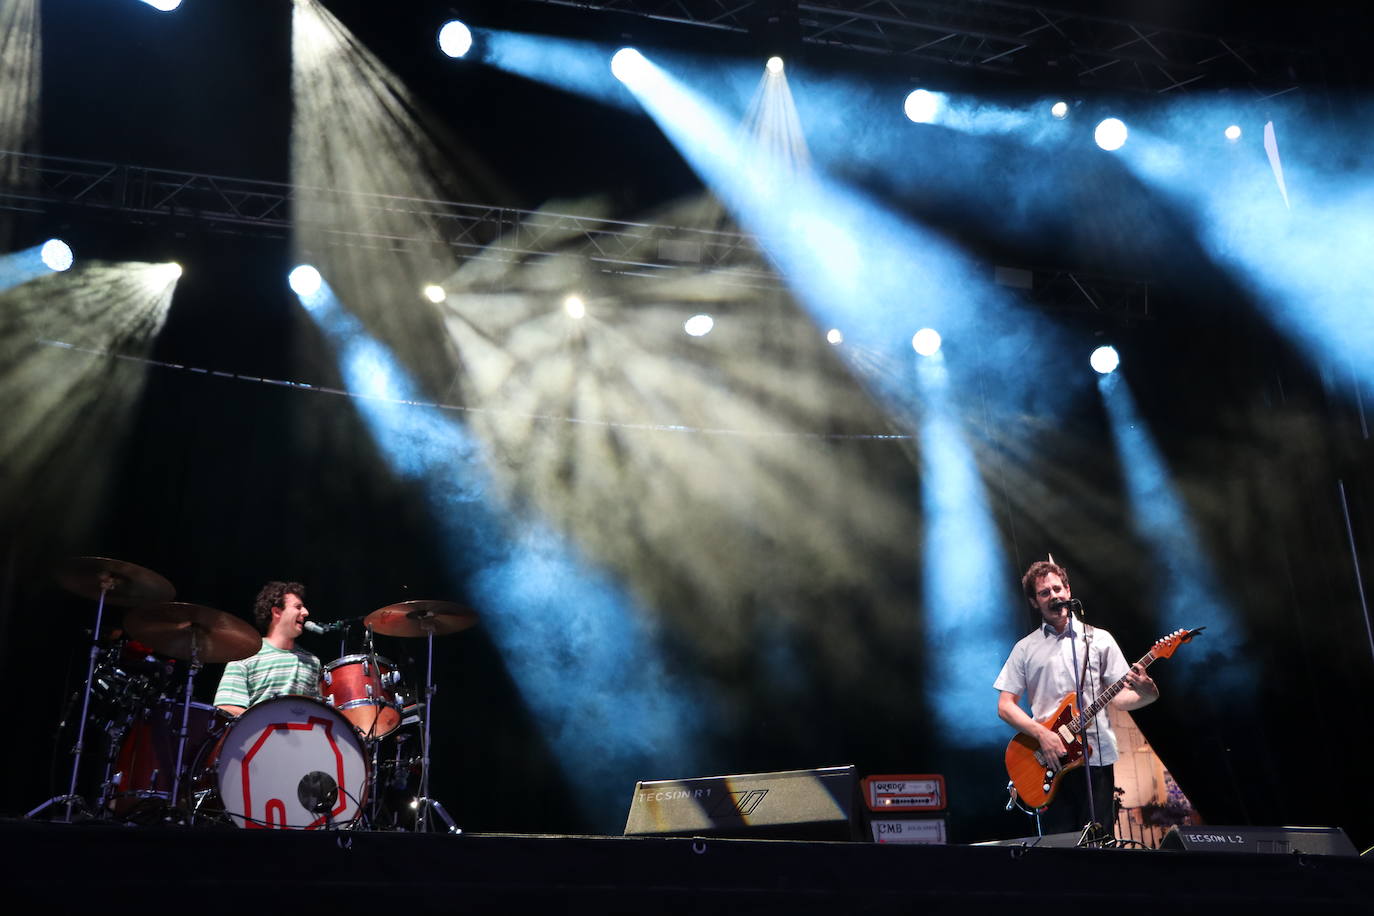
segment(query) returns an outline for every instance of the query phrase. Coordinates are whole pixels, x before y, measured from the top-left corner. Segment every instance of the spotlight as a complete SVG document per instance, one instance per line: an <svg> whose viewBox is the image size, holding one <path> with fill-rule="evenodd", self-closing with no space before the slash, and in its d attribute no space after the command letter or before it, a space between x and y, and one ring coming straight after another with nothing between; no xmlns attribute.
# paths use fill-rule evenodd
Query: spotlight
<svg viewBox="0 0 1374 916"><path fill-rule="evenodd" d="M711 315L699 314L688 319L684 324L684 330L688 335L696 337L701 337L709 333L715 325Z"/></svg>
<svg viewBox="0 0 1374 916"><path fill-rule="evenodd" d="M584 301L577 295L569 295L564 300L563 305L565 312L572 318L576 320L582 319L586 314L586 306Z"/></svg>
<svg viewBox="0 0 1374 916"><path fill-rule="evenodd" d="M142 0L148 5L159 11L168 12L175 10L180 6L182 0Z"/></svg>
<svg viewBox="0 0 1374 916"><path fill-rule="evenodd" d="M322 284L321 274L312 266L308 265L299 265L290 272L288 280L291 289L299 296L310 296L318 292Z"/></svg>
<svg viewBox="0 0 1374 916"><path fill-rule="evenodd" d="M1067 118L1069 111L1069 104L1065 101L1061 100L1054 103L1051 108L1051 114L1056 119L1063 120Z"/></svg>
<svg viewBox="0 0 1374 916"><path fill-rule="evenodd" d="M40 256L43 263L51 270L57 272L67 271L73 264L74 260L73 252L63 240L53 238L44 243L40 250Z"/></svg>
<svg viewBox="0 0 1374 916"><path fill-rule="evenodd" d="M444 302L446 298L446 291L440 286L436 284L430 284L423 288L423 295L431 302L436 304Z"/></svg>
<svg viewBox="0 0 1374 916"><path fill-rule="evenodd" d="M1094 132L1094 139L1100 148L1107 151L1114 151L1121 148L1126 142L1128 135L1127 127L1122 121L1116 118L1107 118L1099 123Z"/></svg>
<svg viewBox="0 0 1374 916"><path fill-rule="evenodd" d="M616 78L623 82L627 82L643 71L648 62L638 50L628 47L621 49L614 54L611 60L611 69Z"/></svg>
<svg viewBox="0 0 1374 916"><path fill-rule="evenodd" d="M927 357L932 356L940 349L942 342L941 335L932 328L924 328L915 333L912 339L912 347L919 355Z"/></svg>
<svg viewBox="0 0 1374 916"><path fill-rule="evenodd" d="M175 283L183 275L183 270L180 264L173 262L152 266L146 274L146 284L149 290L156 292L163 290Z"/></svg>
<svg viewBox="0 0 1374 916"><path fill-rule="evenodd" d="M826 335L826 340L833 345L840 345L843 341L843 333L838 329L831 328Z"/></svg>
<svg viewBox="0 0 1374 916"><path fill-rule="evenodd" d="M1094 370L1103 375L1111 374L1119 366L1119 353L1111 346L1102 346L1093 351L1090 357L1090 364Z"/></svg>
<svg viewBox="0 0 1374 916"><path fill-rule="evenodd" d="M441 27L438 33L438 43L442 52L450 58L462 58L471 48L473 41L470 29L463 23L457 20L451 20Z"/></svg>
<svg viewBox="0 0 1374 916"><path fill-rule="evenodd" d="M1233 142L1237 141L1242 136L1242 129L1237 125L1232 125L1225 128L1224 135L1227 140Z"/></svg>
<svg viewBox="0 0 1374 916"><path fill-rule="evenodd" d="M782 58L778 56L774 56L769 58L766 64L766 68L769 73L776 75L782 73L784 69L784 63Z"/></svg>
<svg viewBox="0 0 1374 916"><path fill-rule="evenodd" d="M904 110L908 118L915 123L933 123L940 108L941 100L937 94L924 89L916 89L907 96L904 105Z"/></svg>

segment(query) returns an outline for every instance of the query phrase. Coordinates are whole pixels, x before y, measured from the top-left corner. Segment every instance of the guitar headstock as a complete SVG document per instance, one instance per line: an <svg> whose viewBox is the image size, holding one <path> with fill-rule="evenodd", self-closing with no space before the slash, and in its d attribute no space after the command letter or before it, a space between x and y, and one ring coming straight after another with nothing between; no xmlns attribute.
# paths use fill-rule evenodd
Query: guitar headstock
<svg viewBox="0 0 1374 916"><path fill-rule="evenodd" d="M1207 627L1200 627L1190 630L1178 630L1157 641L1152 648L1152 655L1156 658L1169 658L1179 646L1190 641Z"/></svg>

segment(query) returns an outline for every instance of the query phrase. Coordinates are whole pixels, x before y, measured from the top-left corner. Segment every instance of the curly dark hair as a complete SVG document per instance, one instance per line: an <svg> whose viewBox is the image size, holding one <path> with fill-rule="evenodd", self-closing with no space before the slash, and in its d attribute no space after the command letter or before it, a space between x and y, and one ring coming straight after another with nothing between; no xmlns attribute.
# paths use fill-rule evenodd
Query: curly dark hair
<svg viewBox="0 0 1374 916"><path fill-rule="evenodd" d="M1051 561L1037 561L1031 565L1023 576L1021 581L1024 594L1033 605L1038 581L1048 575L1055 574L1059 576L1066 587L1070 586L1069 576L1066 569Z"/></svg>
<svg viewBox="0 0 1374 916"><path fill-rule="evenodd" d="M257 628L265 635L272 622L272 608L283 607L286 594L295 594L304 601L306 588L299 582L290 582L272 581L265 584L256 597L254 608L254 617Z"/></svg>

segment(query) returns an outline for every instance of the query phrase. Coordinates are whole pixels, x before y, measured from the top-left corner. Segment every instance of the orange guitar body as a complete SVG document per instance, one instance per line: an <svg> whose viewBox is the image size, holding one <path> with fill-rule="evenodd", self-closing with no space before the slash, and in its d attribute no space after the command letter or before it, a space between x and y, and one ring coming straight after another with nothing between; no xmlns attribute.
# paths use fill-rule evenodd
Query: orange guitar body
<svg viewBox="0 0 1374 916"><path fill-rule="evenodd" d="M1091 756L1091 745L1086 745L1068 728L1077 716L1076 694L1070 692L1052 715L1041 721L1042 725L1057 733L1063 739L1068 753L1061 760L1061 769L1051 776L1042 758L1042 752L1038 741L1027 735L1018 733L1009 743L1005 755L1005 763L1009 778L1014 785L1019 799L1028 807L1042 808L1048 805L1057 791L1060 780L1067 771L1083 765L1086 756Z"/></svg>

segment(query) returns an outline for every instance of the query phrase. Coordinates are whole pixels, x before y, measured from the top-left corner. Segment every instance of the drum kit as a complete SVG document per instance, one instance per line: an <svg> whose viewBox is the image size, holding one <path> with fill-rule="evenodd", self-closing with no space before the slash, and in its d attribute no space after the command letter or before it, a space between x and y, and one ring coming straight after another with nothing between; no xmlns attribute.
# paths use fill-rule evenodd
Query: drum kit
<svg viewBox="0 0 1374 916"><path fill-rule="evenodd" d="M59 811L63 820L106 819L130 823L231 824L241 828L459 830L442 805L430 795L431 727L434 693L433 638L458 633L478 623L475 613L450 601L406 600L314 631L344 630L360 622L364 631L362 651L342 655L322 668L319 696L277 696L251 706L236 717L192 698L201 666L245 659L259 652L263 638L243 619L202 605L173 601L175 588L158 573L125 561L83 556L65 561L56 578L65 590L96 601L96 617L77 723L68 791L37 806L27 817ZM375 651L374 636L426 639L427 658L424 685L408 690L399 665ZM97 734L103 734L103 776L94 792L77 791L83 762ZM127 607L121 627L106 638L104 624L108 605ZM406 745L419 731L419 757L406 757ZM403 795L414 786L408 805Z"/></svg>

